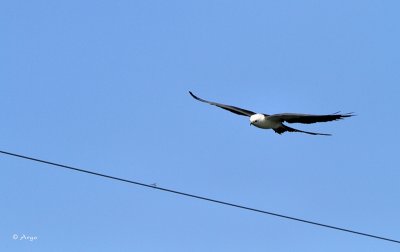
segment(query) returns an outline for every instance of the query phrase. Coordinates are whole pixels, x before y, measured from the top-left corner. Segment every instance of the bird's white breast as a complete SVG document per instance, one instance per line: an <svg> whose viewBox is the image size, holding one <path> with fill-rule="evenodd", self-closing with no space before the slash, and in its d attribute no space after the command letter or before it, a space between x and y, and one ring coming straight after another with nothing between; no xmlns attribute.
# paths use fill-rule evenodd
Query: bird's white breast
<svg viewBox="0 0 400 252"><path fill-rule="evenodd" d="M278 128L280 126L280 122L275 121L267 119L269 117L262 114L255 114L250 117L250 120L251 124L259 128L268 129Z"/></svg>

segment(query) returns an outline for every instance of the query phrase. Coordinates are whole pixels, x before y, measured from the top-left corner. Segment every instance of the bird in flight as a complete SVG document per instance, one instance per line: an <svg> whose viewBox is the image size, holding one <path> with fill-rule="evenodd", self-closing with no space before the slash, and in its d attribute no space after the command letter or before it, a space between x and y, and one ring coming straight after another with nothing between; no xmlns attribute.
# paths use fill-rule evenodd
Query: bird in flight
<svg viewBox="0 0 400 252"><path fill-rule="evenodd" d="M248 110L233 106L214 102L205 100L196 96L189 90L190 95L195 99L202 102L222 108L238 115L250 117L250 125L260 128L265 129L273 129L276 133L281 134L285 132L297 132L304 133L312 135L321 135L330 136L331 134L320 133L304 131L292 128L284 124L284 122L291 123L298 123L309 124L321 122L325 122L339 120L349 117L354 116L353 113L340 114L338 113L323 115L302 114L296 113L288 113L274 114L270 115L261 113L256 113Z"/></svg>

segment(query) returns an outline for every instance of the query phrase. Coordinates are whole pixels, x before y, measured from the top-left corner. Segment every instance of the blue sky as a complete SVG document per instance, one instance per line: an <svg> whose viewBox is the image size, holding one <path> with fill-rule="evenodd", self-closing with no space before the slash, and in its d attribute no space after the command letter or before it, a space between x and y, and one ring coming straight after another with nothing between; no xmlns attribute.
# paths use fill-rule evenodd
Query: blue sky
<svg viewBox="0 0 400 252"><path fill-rule="evenodd" d="M0 149L79 167L94 171L243 205L400 240L398 147L400 59L399 3L394 1L51 1L1 1L0 6L0 76L1 136ZM399 251L399 245L218 205L9 157L2 155L0 159L2 174L0 178L0 251L8 251L323 251ZM293 112L310 113L356 112L357 116L343 121L314 125L300 125L296 128L334 134L331 138L291 133L281 135L249 126L248 119L193 100L188 94L189 90L204 98L265 113ZM13 234L36 236L36 241L13 240Z"/></svg>

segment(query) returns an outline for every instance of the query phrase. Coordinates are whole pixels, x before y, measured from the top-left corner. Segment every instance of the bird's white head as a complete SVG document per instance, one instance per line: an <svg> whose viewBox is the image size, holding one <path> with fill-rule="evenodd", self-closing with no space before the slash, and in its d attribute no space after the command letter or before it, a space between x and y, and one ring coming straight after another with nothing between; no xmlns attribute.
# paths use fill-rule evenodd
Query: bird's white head
<svg viewBox="0 0 400 252"><path fill-rule="evenodd" d="M250 117L250 125L259 126L265 119L265 115L261 114L255 114L251 116Z"/></svg>

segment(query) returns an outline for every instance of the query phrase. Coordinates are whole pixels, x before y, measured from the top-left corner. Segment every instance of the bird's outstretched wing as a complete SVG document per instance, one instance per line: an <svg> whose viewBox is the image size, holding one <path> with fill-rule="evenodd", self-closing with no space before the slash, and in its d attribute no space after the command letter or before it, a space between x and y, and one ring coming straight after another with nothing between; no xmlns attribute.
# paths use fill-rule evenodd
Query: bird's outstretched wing
<svg viewBox="0 0 400 252"><path fill-rule="evenodd" d="M325 115L315 115L307 114L287 113L284 113L280 114L274 114L269 116L269 120L274 120L282 122L295 123L311 124L312 123L325 122L338 120L345 119L343 118L354 116L354 114L352 113L341 114L337 113Z"/></svg>
<svg viewBox="0 0 400 252"><path fill-rule="evenodd" d="M229 111L236 114L244 116L250 116L255 114L254 112L240 108L233 106L222 104L205 100L200 98L196 96L190 91L189 90L190 95L195 99L202 102L208 103L208 104L216 106Z"/></svg>

